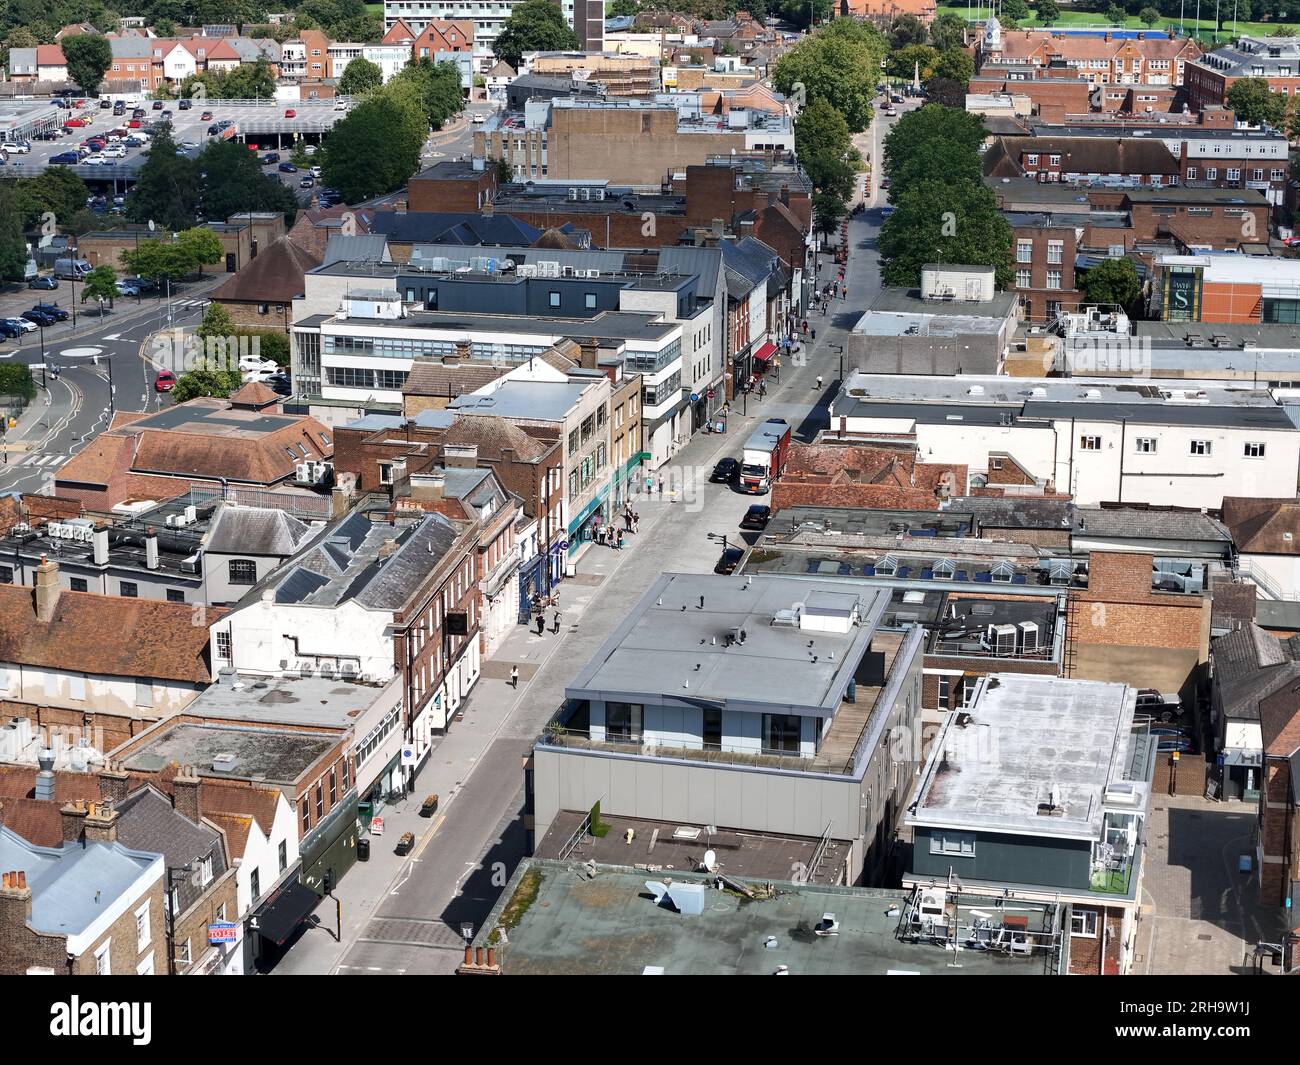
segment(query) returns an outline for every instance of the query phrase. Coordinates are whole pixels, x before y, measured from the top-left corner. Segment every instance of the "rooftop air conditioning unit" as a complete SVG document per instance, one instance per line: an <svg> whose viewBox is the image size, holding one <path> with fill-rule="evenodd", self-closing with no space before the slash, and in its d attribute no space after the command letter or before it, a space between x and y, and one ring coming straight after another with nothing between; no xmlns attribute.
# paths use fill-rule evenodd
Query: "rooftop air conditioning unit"
<svg viewBox="0 0 1300 1065"><path fill-rule="evenodd" d="M1001 656L1011 655L1015 653L1017 632L1016 626L1009 624L989 625L987 638L991 652Z"/></svg>
<svg viewBox="0 0 1300 1065"><path fill-rule="evenodd" d="M185 524L187 525L195 523L197 520L197 508L193 505L187 505L184 510Z"/></svg>
<svg viewBox="0 0 1300 1065"><path fill-rule="evenodd" d="M1039 627L1036 622L1024 621L1019 624L1021 647L1021 653L1037 653L1039 646Z"/></svg>
<svg viewBox="0 0 1300 1065"><path fill-rule="evenodd" d="M576 202L578 199L578 190L575 186L568 189L568 200Z"/></svg>
<svg viewBox="0 0 1300 1065"><path fill-rule="evenodd" d="M517 274L521 277L526 278L539 277L538 267L534 264L523 264L518 267Z"/></svg>

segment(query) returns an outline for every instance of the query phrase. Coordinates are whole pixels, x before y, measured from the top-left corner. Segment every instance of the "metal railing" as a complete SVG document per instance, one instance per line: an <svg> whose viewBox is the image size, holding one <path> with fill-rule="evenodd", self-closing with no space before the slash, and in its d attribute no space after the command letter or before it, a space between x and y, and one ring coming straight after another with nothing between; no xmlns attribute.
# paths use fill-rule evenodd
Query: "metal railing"
<svg viewBox="0 0 1300 1065"><path fill-rule="evenodd" d="M808 772L813 771L815 756L804 756L762 748L757 751L729 751L682 744L655 742L648 743L638 739L593 739L585 732L567 729L553 722L542 733L538 743L548 746L601 751L644 757L667 757L716 764L726 764L759 768L793 770ZM840 769L820 768L814 771L833 774L847 772L851 765Z"/></svg>
<svg viewBox="0 0 1300 1065"><path fill-rule="evenodd" d="M1242 577L1247 577L1266 593L1269 598L1278 601L1300 601L1300 593L1285 590L1271 575L1261 568L1253 565L1249 560L1239 560L1236 565L1236 575Z"/></svg>

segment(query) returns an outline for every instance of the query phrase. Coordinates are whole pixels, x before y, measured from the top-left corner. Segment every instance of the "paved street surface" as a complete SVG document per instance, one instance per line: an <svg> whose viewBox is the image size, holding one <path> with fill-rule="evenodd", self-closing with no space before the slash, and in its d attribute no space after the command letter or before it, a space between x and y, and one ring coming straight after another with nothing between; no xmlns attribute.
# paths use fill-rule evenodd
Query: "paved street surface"
<svg viewBox="0 0 1300 1065"><path fill-rule="evenodd" d="M711 571L720 551L708 532L739 536L738 523L753 498L707 482L714 462L725 455L734 456L753 424L770 417L784 417L804 441L828 424L826 409L838 385L839 352L833 351L879 288L875 247L880 215L872 209L850 220L849 299L834 301L826 317L808 318L819 335L803 367L786 361L764 400L734 401L726 435L697 435L663 471L666 486L678 488L676 501L640 496L633 505L642 516L641 530L621 552L593 545L580 560L578 577L561 583L562 632L554 635L517 627L485 666L460 721L453 725L418 777L415 794L385 815L385 837L373 842L370 862L357 864L343 879L336 894L342 905L342 942L335 940L335 908L328 899L316 912L317 926L302 931L275 973L428 974L451 972L462 958L461 926L479 927L528 848L521 819L524 760L579 664L590 656L662 571ZM408 830L420 840L409 858L395 856L392 845ZM440 816L429 822L417 814L424 796L440 795ZM835 279L833 258L822 257L820 282ZM508 686L511 665L520 667L519 691ZM826 380L820 391L813 384L818 373Z"/></svg>
<svg viewBox="0 0 1300 1065"><path fill-rule="evenodd" d="M1134 972L1152 975L1245 974L1252 970L1251 954L1257 942L1278 942L1284 926L1283 910L1259 906L1256 876L1238 871L1239 857L1254 854L1255 807L1243 803L1217 802L1197 797L1154 795L1147 829L1146 868ZM1278 972L1266 963L1264 972Z"/></svg>

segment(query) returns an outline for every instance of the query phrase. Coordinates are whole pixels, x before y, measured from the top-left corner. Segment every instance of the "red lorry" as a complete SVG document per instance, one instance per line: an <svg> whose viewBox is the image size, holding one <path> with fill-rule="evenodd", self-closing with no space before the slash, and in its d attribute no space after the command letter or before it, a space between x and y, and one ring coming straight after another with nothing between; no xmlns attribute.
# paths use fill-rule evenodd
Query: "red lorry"
<svg viewBox="0 0 1300 1065"><path fill-rule="evenodd" d="M791 437L791 426L782 419L770 419L756 428L744 445L741 461L740 486L742 491L753 494L766 494L785 469Z"/></svg>

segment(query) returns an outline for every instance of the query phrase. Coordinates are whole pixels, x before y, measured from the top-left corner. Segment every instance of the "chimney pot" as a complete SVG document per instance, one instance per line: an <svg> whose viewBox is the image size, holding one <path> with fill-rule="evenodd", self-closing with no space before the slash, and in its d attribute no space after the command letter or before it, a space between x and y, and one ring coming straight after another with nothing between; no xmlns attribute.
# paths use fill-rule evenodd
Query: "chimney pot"
<svg viewBox="0 0 1300 1065"><path fill-rule="evenodd" d="M484 950L482 947L475 947L475 959L474 964L477 966L483 966Z"/></svg>
<svg viewBox="0 0 1300 1065"><path fill-rule="evenodd" d="M495 947L487 947L487 964L490 969L496 966L495 954Z"/></svg>
<svg viewBox="0 0 1300 1065"><path fill-rule="evenodd" d="M19 871L17 875L18 882L17 885L20 889L26 889L27 885L25 871Z"/></svg>
<svg viewBox="0 0 1300 1065"><path fill-rule="evenodd" d="M464 952L464 965L468 966L472 964L473 956L473 950L472 946L466 945Z"/></svg>

